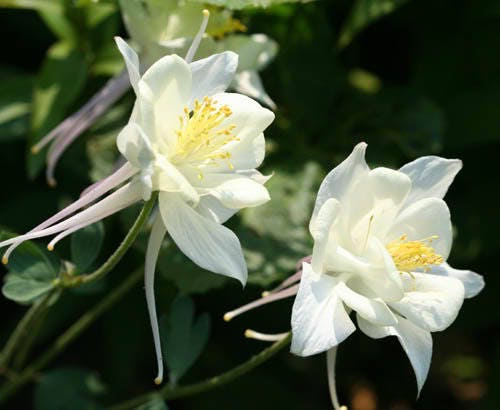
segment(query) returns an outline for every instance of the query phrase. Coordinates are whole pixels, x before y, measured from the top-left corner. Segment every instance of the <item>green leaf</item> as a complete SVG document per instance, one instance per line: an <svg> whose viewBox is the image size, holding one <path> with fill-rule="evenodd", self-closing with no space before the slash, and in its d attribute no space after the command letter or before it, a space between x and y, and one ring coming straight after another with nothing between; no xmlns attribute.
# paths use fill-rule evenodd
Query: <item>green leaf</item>
<svg viewBox="0 0 500 410"><path fill-rule="evenodd" d="M7 298L21 304L28 304L32 303L45 294L53 288L53 282L56 277L48 272L44 271L41 265L39 264L33 266L34 274L26 273L18 273L16 272L5 275L5 282L2 288L2 294Z"/></svg>
<svg viewBox="0 0 500 410"><path fill-rule="evenodd" d="M31 110L31 97L33 85L33 76L24 74L9 74L0 75L0 143L23 136L29 129L29 118Z"/></svg>
<svg viewBox="0 0 500 410"><path fill-rule="evenodd" d="M66 17L65 13L65 9L61 1L60 7L54 12L52 7L42 7L38 9L38 13L45 23L54 34L54 35L60 39L71 43L76 44L77 42L78 35L73 26L72 22Z"/></svg>
<svg viewBox="0 0 500 410"><path fill-rule="evenodd" d="M93 75L113 76L119 74L124 68L124 64L123 59L119 51L114 43L109 43L102 46L97 52L95 56L95 59L90 69Z"/></svg>
<svg viewBox="0 0 500 410"><path fill-rule="evenodd" d="M284 278L289 272L293 271L298 260L310 254L312 249L312 241L308 229L309 220L312 212L317 190L323 174L318 164L311 162L304 165L303 169L298 172L292 172L282 169L275 169L276 173L266 185L273 200L265 205L254 208L248 208L242 211L242 221L245 228L238 231L238 235L244 247L249 273L248 282L263 286L267 286L273 282Z"/></svg>
<svg viewBox="0 0 500 410"><path fill-rule="evenodd" d="M53 288L53 281L56 279L59 272L59 266L56 258L47 251L30 242L23 242L13 253L9 259L8 268L9 272L4 279L5 282L2 288L2 292L5 297L16 302L23 304L32 303ZM8 239L14 236L14 235L3 232L0 235L0 240Z"/></svg>
<svg viewBox="0 0 500 410"><path fill-rule="evenodd" d="M60 0L0 0L0 7L18 8L36 10L40 15L40 16L55 35L61 39L74 42L76 39L76 34L70 22L65 15L65 2Z"/></svg>
<svg viewBox="0 0 500 410"><path fill-rule="evenodd" d="M392 12L399 7L407 2L409 0L356 0L356 1L344 25L339 38L339 47L344 47L348 45L356 35L364 29L370 24L380 18Z"/></svg>
<svg viewBox="0 0 500 410"><path fill-rule="evenodd" d="M7 8L17 8L24 9L41 10L45 10L50 11L55 13L59 12L63 7L63 2L59 0L0 0L0 7Z"/></svg>
<svg viewBox="0 0 500 410"><path fill-rule="evenodd" d="M29 145L33 145L61 121L69 110L70 106L80 94L87 76L87 68L83 54L79 51L72 48L71 44L66 42L58 42L48 50L45 60L36 80L33 98L32 130ZM29 177L34 179L44 165L44 158L42 154L34 155L28 154L27 167Z"/></svg>
<svg viewBox="0 0 500 410"><path fill-rule="evenodd" d="M168 410L168 407L164 400L158 395L159 396L152 399L148 402L139 406L134 410Z"/></svg>
<svg viewBox="0 0 500 410"><path fill-rule="evenodd" d="M276 5L288 3L307 3L313 0L194 0L197 2L205 4L208 4L234 10L238 10L246 8L265 8Z"/></svg>
<svg viewBox="0 0 500 410"><path fill-rule="evenodd" d="M70 367L66 367L49 371L41 376L40 381L37 385L35 392L35 410L99 410L105 408L97 403L96 398L101 395L105 390L104 386L97 375L89 371L77 368Z"/></svg>
<svg viewBox="0 0 500 410"><path fill-rule="evenodd" d="M102 222L99 222L79 230L72 235L71 240L71 260L75 265L79 272L83 272L91 266L98 256L102 246L104 238L104 226Z"/></svg>
<svg viewBox="0 0 500 410"><path fill-rule="evenodd" d="M207 343L210 331L210 318L208 314L204 313L195 319L194 312L194 303L190 297L180 295L174 299L171 305L169 314L161 319L160 324L165 361L170 371L170 380L175 384L192 366L203 350Z"/></svg>

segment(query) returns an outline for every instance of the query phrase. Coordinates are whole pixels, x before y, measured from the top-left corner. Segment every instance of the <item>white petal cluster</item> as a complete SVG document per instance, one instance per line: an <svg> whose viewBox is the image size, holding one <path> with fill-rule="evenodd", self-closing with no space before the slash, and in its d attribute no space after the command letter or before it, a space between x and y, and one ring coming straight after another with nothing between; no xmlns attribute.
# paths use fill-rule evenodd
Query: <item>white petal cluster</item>
<svg viewBox="0 0 500 410"><path fill-rule="evenodd" d="M184 55L188 49L199 25L199 19L205 6L201 3L172 0L147 0L143 1L133 0L120 0L120 7L122 11L124 22L134 44L138 49L143 63L147 66L165 55L170 54ZM234 32L247 30L238 20L234 19L230 10L220 9L214 9L211 13L211 18L206 32L196 56L200 58L225 51L232 51L238 54L240 58L236 72L231 81L231 88L238 92L249 96L261 102L274 109L275 104L266 92L262 84L258 71L262 70L275 56L278 50L278 44L273 40L264 34L247 35L243 34L232 34Z"/></svg>
<svg viewBox="0 0 500 410"><path fill-rule="evenodd" d="M484 286L483 278L474 272L453 269L446 263L452 244L452 229L449 210L442 198L463 164L458 160L450 160L432 156L420 158L404 166L398 171L380 167L371 170L365 162L366 143L357 145L350 156L327 175L320 188L310 225L310 231L315 241L311 263L303 263L303 272L292 315L292 352L305 356L327 351L345 340L356 329L349 312L355 312L359 328L371 338L380 338L392 335L398 338L414 369L420 391L428 373L432 351L431 332L444 330L454 321L465 298L475 296Z"/></svg>
<svg viewBox="0 0 500 410"><path fill-rule="evenodd" d="M263 183L268 179L255 170L263 161L265 150L264 131L274 118L274 114L246 96L224 92L234 77L238 58L234 52L224 52L190 64L176 55L163 57L153 65L140 78L138 58L133 50L121 39L116 39L125 58L137 99L130 121L117 138L118 149L133 167L138 170L143 187L143 195L146 200L152 191L159 191L159 207L162 220L170 235L182 251L196 263L205 269L237 278L245 284L247 271L238 240L235 235L221 224L242 208L261 205L271 199Z"/></svg>

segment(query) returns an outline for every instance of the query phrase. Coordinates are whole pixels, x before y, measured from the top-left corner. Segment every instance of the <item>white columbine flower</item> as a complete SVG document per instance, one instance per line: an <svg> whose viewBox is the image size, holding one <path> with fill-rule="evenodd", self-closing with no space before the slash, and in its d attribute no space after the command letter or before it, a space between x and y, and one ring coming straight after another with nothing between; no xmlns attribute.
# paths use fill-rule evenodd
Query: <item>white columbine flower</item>
<svg viewBox="0 0 500 410"><path fill-rule="evenodd" d="M464 300L478 294L484 286L483 277L471 271L453 269L446 262L452 244L452 230L448 207L442 199L462 165L460 160L450 160L432 156L422 157L404 166L398 171L385 168L369 169L364 159L366 144L360 143L348 158L328 174L320 187L309 228L315 241L312 256L305 258L298 264L296 272L271 292L264 292L262 298L225 314L226 321L254 308L289 297L296 296L292 314L292 352L303 357L327 351L328 376L331 398L335 409L340 409L335 388L334 369L337 345L347 338L356 328L349 314L355 311L359 328L371 338L397 337L410 360L416 375L419 393L424 383L430 366L432 350L431 332L444 330L454 321ZM247 330L244 335L251 338L267 341L280 340L285 334L268 334Z"/></svg>
<svg viewBox="0 0 500 410"><path fill-rule="evenodd" d="M202 268L234 278L245 284L247 277L247 270L238 237L222 224L241 208L261 205L269 200L269 194L263 185L267 178L254 169L263 161L265 152L263 132L274 119L274 114L246 96L224 92L231 82L236 70L238 57L233 52L224 52L190 64L176 55L167 56L154 63L141 77L138 56L123 40L117 37L117 44L124 57L137 100L129 123L118 136L117 145L127 162L114 174L94 186L74 203L26 234L0 243L0 247L11 245L2 259L6 263L13 249L25 240L58 234L49 244L49 250L61 239L78 230L143 199L148 199L152 191L158 191L158 213L155 218L146 254L145 271L146 293L152 323L159 368L157 382L161 382L163 375L162 361L153 290L154 270L160 246L167 231L183 253ZM123 186L103 199L75 215L70 215L125 182Z"/></svg>
<svg viewBox="0 0 500 410"><path fill-rule="evenodd" d="M204 6L200 3L181 0L120 0L120 7L127 30L141 57L141 73L163 56L172 54L185 55L188 51L195 35ZM232 17L232 12L221 8L214 8L206 33L201 40L199 48L191 48L197 51L197 57L202 58L225 51L233 51L240 55L240 63L231 81L230 88L260 101L274 109L275 105L264 89L258 73L275 57L278 47L276 42L263 34L245 35L229 33L246 30L245 26ZM108 81L104 87L81 108L66 119L31 148L36 153L53 141L47 155L46 177L49 185L54 186L56 182L54 174L58 161L67 148L121 97L131 87L127 73L124 71ZM194 51L192 55L186 55L186 60L191 61L194 56Z"/></svg>
<svg viewBox="0 0 500 410"><path fill-rule="evenodd" d="M143 1L133 0L119 0L125 24L133 42L137 45L143 62L147 65L148 61L155 61L163 55L173 53L184 55L189 47L194 30L198 23L199 16L205 6L200 3L181 0L147 0ZM243 34L232 34L233 32L246 31L246 27L238 20L234 18L230 10L219 8L214 8L207 29L207 34L202 41L198 53L198 57L205 57L217 52L230 51L236 52L239 56L239 63L236 74L232 80L231 87L237 91L256 99L275 109L275 104L265 91L258 72L265 68L277 53L278 49L277 43L264 34L247 35Z"/></svg>
<svg viewBox="0 0 500 410"><path fill-rule="evenodd" d="M449 209L442 199L462 165L461 161L430 156L417 159L397 171L381 167L370 170L365 161L366 143L357 145L350 156L327 175L320 188L309 228L315 241L311 263L303 263L303 271L292 314L292 353L304 356L332 350L356 329L349 312L355 311L359 328L368 336L374 338L397 336L415 371L419 393L429 370L432 352L431 332L443 331L455 320L464 299L475 296L484 286L483 278L474 272L453 269L446 263L452 244L452 228Z"/></svg>

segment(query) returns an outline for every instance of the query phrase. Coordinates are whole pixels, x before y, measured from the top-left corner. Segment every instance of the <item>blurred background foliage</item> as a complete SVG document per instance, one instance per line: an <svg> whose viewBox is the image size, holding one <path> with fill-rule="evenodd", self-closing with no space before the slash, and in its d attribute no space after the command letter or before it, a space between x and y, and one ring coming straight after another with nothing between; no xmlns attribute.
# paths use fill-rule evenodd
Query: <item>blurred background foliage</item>
<svg viewBox="0 0 500 410"><path fill-rule="evenodd" d="M270 305L227 324L222 321L222 313L252 299L293 272L296 261L310 252L312 244L307 229L315 193L323 176L350 152L355 143L365 139L369 143L368 160L373 165L398 167L420 155L435 154L463 160L465 166L447 196L457 234L450 261L458 268L471 268L485 275L486 289L475 299L466 301L457 321L443 334L434 334L434 357L429 377L419 400L415 402L416 387L411 367L395 340L372 341L358 332L341 345L337 373L341 399L353 409L500 409L500 312L497 294L500 289L498 274L498 159L500 136L500 4L495 0L466 1L458 0L325 0L302 4L281 4L262 9L246 9L236 13L252 33L264 32L281 44L277 59L262 73L266 89L278 105L277 119L267 132L268 152L262 171L275 174L268 184L273 201L259 208L246 210L230 221L244 245L250 272L249 284L244 291L237 283L200 270L166 242L158 264L157 299L170 355L169 365L175 382L190 383L233 367L266 346L262 343L242 338L247 327L269 332L288 330L292 300ZM115 34L126 36L115 1L1 0L0 7L1 54L0 59L0 167L2 174L0 221L6 232L24 232L79 194L85 186L110 172L116 157L114 139L128 117L134 99L130 92L68 150L57 171L59 186L49 190L42 175L43 155L31 155L30 146L85 101L123 67L112 40ZM155 361L142 286L138 285L107 312L15 398L5 408L64 409L98 409L152 389ZM131 209L62 243L51 256L37 244L24 244L12 258L0 302L2 317L0 341L4 342L26 309L25 305L50 292L61 263L78 274L106 259L126 233L139 209ZM194 397L167 403L171 409L330 409L324 356L301 359L282 352L279 356L231 385ZM67 292L52 304L42 324L33 328L33 354L42 352L59 334L142 265L146 237L141 237L126 257L104 281ZM142 408L165 409L167 405L158 399ZM13 365L21 366L33 356L19 355Z"/></svg>

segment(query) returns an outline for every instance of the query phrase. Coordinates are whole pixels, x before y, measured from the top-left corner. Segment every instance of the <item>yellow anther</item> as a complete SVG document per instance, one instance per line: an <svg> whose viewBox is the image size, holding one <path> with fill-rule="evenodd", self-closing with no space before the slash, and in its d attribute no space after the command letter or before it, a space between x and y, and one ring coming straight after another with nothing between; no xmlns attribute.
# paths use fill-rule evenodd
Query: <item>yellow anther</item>
<svg viewBox="0 0 500 410"><path fill-rule="evenodd" d="M215 26L209 29L207 33L213 37L219 38L224 36L227 34L235 32L246 32L247 28L239 19L229 18L221 24Z"/></svg>
<svg viewBox="0 0 500 410"><path fill-rule="evenodd" d="M409 273L411 276L411 272L417 270L415 269L423 268L426 272L430 270L430 265L438 265L444 262L443 257L435 252L434 248L430 246L431 242L439 237L433 236L419 240L411 241L407 241L407 235L402 235L399 239L388 244L386 247L394 261L396 266L399 271Z"/></svg>
<svg viewBox="0 0 500 410"><path fill-rule="evenodd" d="M2 258L2 264L7 265L8 263L8 257L4 256Z"/></svg>
<svg viewBox="0 0 500 410"><path fill-rule="evenodd" d="M177 147L170 159L175 163L188 163L197 167L201 165L217 164L218 160L222 160L226 162L229 168L233 170L233 166L230 162L231 155L226 149L226 145L233 141L239 140L232 132L236 127L235 125L221 126L224 120L232 115L232 111L228 105L217 106L217 102L210 97L205 96L201 101L195 99L192 111L185 107L184 114L180 118L180 128L175 132L177 137ZM200 180L202 177L200 170Z"/></svg>

